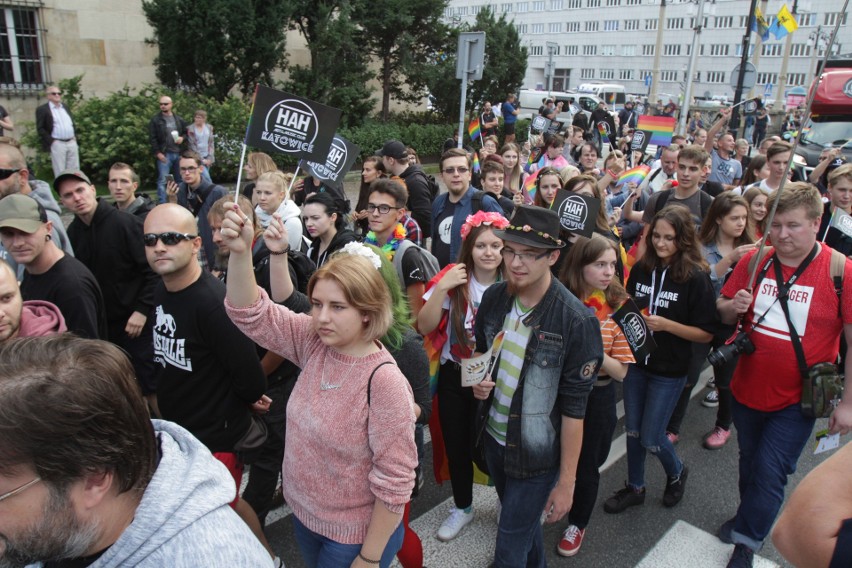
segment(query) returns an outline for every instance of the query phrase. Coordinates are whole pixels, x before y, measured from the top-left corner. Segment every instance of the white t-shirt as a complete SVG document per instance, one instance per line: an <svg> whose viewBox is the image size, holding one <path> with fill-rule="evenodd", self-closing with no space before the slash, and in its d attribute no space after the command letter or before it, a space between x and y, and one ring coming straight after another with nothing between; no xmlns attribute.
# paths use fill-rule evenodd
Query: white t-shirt
<svg viewBox="0 0 852 568"><path fill-rule="evenodd" d="M485 290L490 286L479 283L472 273L468 281L470 304L467 309L464 322L464 328L467 335L467 340L472 343L474 339L474 322L475 312L478 308ZM444 344L440 358L441 365L449 360L456 360L451 353L453 329L451 325L447 331L449 338ZM446 296L441 307L447 311L451 308L450 297ZM423 295L424 302L428 301L437 287L433 287Z"/></svg>

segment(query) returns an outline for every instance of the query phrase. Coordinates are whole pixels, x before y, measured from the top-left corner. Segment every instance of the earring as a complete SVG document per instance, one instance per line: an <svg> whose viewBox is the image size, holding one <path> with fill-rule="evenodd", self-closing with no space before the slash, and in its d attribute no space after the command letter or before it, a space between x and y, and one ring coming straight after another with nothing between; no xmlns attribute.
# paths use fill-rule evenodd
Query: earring
<svg viewBox="0 0 852 568"><path fill-rule="evenodd" d="M48 234L45 236L45 240L46 242L52 240L52 235Z"/></svg>

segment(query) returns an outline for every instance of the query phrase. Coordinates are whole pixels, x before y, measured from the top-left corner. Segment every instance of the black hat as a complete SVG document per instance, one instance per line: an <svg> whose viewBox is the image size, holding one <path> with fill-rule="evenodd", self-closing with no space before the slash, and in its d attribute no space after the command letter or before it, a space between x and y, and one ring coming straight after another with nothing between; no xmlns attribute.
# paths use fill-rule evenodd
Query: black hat
<svg viewBox="0 0 852 568"><path fill-rule="evenodd" d="M388 157L400 160L408 158L408 153L405 145L401 142L397 140L388 140L381 149L376 152L377 156Z"/></svg>
<svg viewBox="0 0 852 568"><path fill-rule="evenodd" d="M559 239L560 229L559 215L552 210L530 205L519 205L516 209L508 227L504 230L497 230L493 231L496 236L504 240L536 248L549 249L556 249L561 248L566 244Z"/></svg>

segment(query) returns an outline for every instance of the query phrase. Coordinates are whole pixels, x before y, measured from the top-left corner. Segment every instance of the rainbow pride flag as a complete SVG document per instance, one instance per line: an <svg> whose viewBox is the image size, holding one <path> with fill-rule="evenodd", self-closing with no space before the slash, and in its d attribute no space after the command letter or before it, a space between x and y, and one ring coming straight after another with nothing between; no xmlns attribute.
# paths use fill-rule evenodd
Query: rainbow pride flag
<svg viewBox="0 0 852 568"><path fill-rule="evenodd" d="M481 131L479 118L477 117L470 121L468 128L468 132L470 137L472 141L478 139L476 138L481 137Z"/></svg>
<svg viewBox="0 0 852 568"><path fill-rule="evenodd" d="M597 128L603 142L604 141L609 142L609 134L607 131L606 125L602 122L597 122Z"/></svg>
<svg viewBox="0 0 852 568"><path fill-rule="evenodd" d="M522 191L526 193L529 196L530 200L534 199L535 194L537 189L536 182L538 174L541 170L537 170L535 173L528 175L523 185Z"/></svg>
<svg viewBox="0 0 852 568"><path fill-rule="evenodd" d="M620 175L618 179L617 185L620 185L633 182L631 183L641 184L650 172L650 166L643 164L641 164L631 169L627 170Z"/></svg>
<svg viewBox="0 0 852 568"><path fill-rule="evenodd" d="M479 155L478 157L478 152L474 152L473 154L472 167L474 173L479 173L481 169L480 164Z"/></svg>
<svg viewBox="0 0 852 568"><path fill-rule="evenodd" d="M676 122L675 117L669 117L641 115L638 120L637 129L645 131L650 134L649 144L661 146L670 146Z"/></svg>

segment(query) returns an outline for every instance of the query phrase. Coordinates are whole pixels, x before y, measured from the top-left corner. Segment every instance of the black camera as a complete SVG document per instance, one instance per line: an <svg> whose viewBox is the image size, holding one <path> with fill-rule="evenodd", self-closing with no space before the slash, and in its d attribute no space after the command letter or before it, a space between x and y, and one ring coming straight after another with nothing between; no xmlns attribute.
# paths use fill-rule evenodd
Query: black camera
<svg viewBox="0 0 852 568"><path fill-rule="evenodd" d="M733 338L729 340L722 346L712 351L707 357L708 362L715 367L720 367L731 361L740 354L751 354L755 352L755 347L747 333L740 331Z"/></svg>

